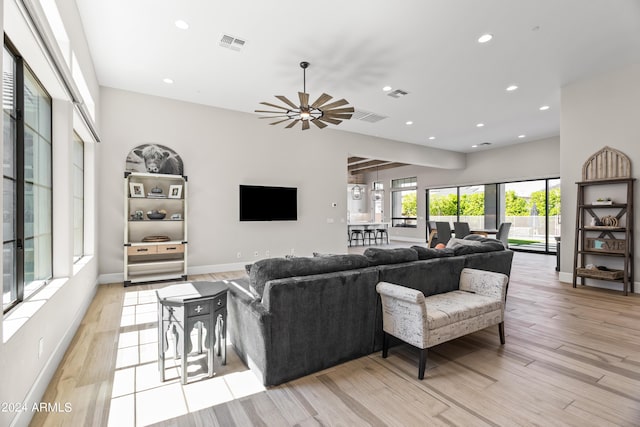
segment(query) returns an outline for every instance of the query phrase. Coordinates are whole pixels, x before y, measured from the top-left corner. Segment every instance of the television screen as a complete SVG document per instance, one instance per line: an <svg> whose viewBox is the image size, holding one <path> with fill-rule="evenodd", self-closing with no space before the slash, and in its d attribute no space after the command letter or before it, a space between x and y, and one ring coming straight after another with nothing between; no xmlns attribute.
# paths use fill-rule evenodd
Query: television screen
<svg viewBox="0 0 640 427"><path fill-rule="evenodd" d="M278 221L297 220L297 188L265 186L240 185L239 190L240 210L240 221Z"/></svg>

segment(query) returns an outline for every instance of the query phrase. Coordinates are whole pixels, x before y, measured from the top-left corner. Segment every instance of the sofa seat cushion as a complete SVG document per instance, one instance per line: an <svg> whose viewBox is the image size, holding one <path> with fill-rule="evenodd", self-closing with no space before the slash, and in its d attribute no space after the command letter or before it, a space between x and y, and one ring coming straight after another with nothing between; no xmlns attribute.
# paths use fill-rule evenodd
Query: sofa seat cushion
<svg viewBox="0 0 640 427"><path fill-rule="evenodd" d="M431 330L439 328L501 309L501 303L500 299L458 290L441 294L431 296L424 300L427 308L428 328Z"/></svg>
<svg viewBox="0 0 640 427"><path fill-rule="evenodd" d="M365 250L364 255L369 261L372 266L388 264L395 264L409 262L418 260L418 254L414 249L408 248L395 248L391 249L375 248L369 248Z"/></svg>
<svg viewBox="0 0 640 427"><path fill-rule="evenodd" d="M364 255L332 255L317 257L270 258L258 261L252 265L249 275L250 287L251 291L257 296L262 298L265 285L269 280L280 279L299 276L305 276L369 267L369 261Z"/></svg>

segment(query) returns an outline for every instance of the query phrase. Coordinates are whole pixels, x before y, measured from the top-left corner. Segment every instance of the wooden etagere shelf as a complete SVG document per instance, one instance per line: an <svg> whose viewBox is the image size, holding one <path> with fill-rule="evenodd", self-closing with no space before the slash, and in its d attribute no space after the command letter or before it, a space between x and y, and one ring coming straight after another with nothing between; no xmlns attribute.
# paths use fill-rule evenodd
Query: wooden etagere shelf
<svg viewBox="0 0 640 427"><path fill-rule="evenodd" d="M125 172L124 181L124 215L125 219L124 236L124 285L128 286L137 283L172 279L187 280L187 254L188 250L187 231L187 177L182 175L155 174L149 173Z"/></svg>
<svg viewBox="0 0 640 427"><path fill-rule="evenodd" d="M579 283L584 285L586 280L590 279L621 283L624 295L634 291L633 234L634 217L633 212L633 190L635 178L615 178L613 179L594 179L575 183L578 187L574 261L573 272L573 288ZM617 202L608 204L589 203L585 200L590 187L603 185L614 186L625 186L626 203ZM606 266L608 258L613 262L612 258L622 258L622 265L615 268ZM587 265L596 265L601 269L587 268ZM598 225L604 222L614 225Z"/></svg>

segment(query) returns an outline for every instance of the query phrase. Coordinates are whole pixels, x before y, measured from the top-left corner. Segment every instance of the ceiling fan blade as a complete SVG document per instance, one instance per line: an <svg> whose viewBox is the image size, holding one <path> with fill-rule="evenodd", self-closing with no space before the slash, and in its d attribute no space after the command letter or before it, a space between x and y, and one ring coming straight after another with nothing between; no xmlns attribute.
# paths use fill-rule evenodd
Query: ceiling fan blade
<svg viewBox="0 0 640 427"><path fill-rule="evenodd" d="M254 112L265 113L283 114L285 112L281 111L277 111L259 110L254 110Z"/></svg>
<svg viewBox="0 0 640 427"><path fill-rule="evenodd" d="M309 129L310 125L309 127L309 121L307 120L302 120L302 130L306 130Z"/></svg>
<svg viewBox="0 0 640 427"><path fill-rule="evenodd" d="M289 129L287 128L291 128L299 121L301 120L297 119L293 121L290 124L285 127L285 128Z"/></svg>
<svg viewBox="0 0 640 427"><path fill-rule="evenodd" d="M265 102L260 102L260 104L265 105L276 108L281 109L288 111L289 109L288 107L284 107L276 105L271 103Z"/></svg>
<svg viewBox="0 0 640 427"><path fill-rule="evenodd" d="M315 120L321 120L321 121L336 125L341 123L341 120L334 119L329 117L321 116L323 117L321 117Z"/></svg>
<svg viewBox="0 0 640 427"><path fill-rule="evenodd" d="M333 98L333 97L325 93L324 93L310 106L313 108L318 108Z"/></svg>
<svg viewBox="0 0 640 427"><path fill-rule="evenodd" d="M305 108L308 107L309 95L308 93L298 92L300 101L300 106Z"/></svg>
<svg viewBox="0 0 640 427"><path fill-rule="evenodd" d="M271 123L268 124L273 125L274 125L284 122L291 119L288 118L283 120L282 120Z"/></svg>
<svg viewBox="0 0 640 427"><path fill-rule="evenodd" d="M348 103L349 102L344 99L340 99L340 100L334 102L323 106L322 107L323 110L327 109L331 109L337 107L344 106L342 105L347 105Z"/></svg>
<svg viewBox="0 0 640 427"><path fill-rule="evenodd" d="M327 127L327 124L318 119L315 119L311 121L318 127L321 129Z"/></svg>
<svg viewBox="0 0 640 427"><path fill-rule="evenodd" d="M289 99L284 96L279 95L281 96L275 96L282 101L293 108L294 109L299 109L299 106L297 106L290 101Z"/></svg>
<svg viewBox="0 0 640 427"><path fill-rule="evenodd" d="M342 119L347 120L351 118L352 116L352 114L341 113L335 114L330 113L326 113L321 117L327 117L335 119Z"/></svg>
<svg viewBox="0 0 640 427"><path fill-rule="evenodd" d="M327 108L323 109L323 111L325 114L330 113L351 113L355 112L355 109L352 107L348 107L348 108L328 109Z"/></svg>

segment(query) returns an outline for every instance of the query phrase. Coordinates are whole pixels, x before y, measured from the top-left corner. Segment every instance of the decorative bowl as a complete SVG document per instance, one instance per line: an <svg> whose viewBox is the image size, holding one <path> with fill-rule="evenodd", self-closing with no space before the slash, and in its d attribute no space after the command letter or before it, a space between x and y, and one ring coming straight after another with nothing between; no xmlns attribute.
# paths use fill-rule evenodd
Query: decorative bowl
<svg viewBox="0 0 640 427"><path fill-rule="evenodd" d="M147 217L151 220L160 220L165 218L166 214L166 213L153 212L151 213L147 213Z"/></svg>

